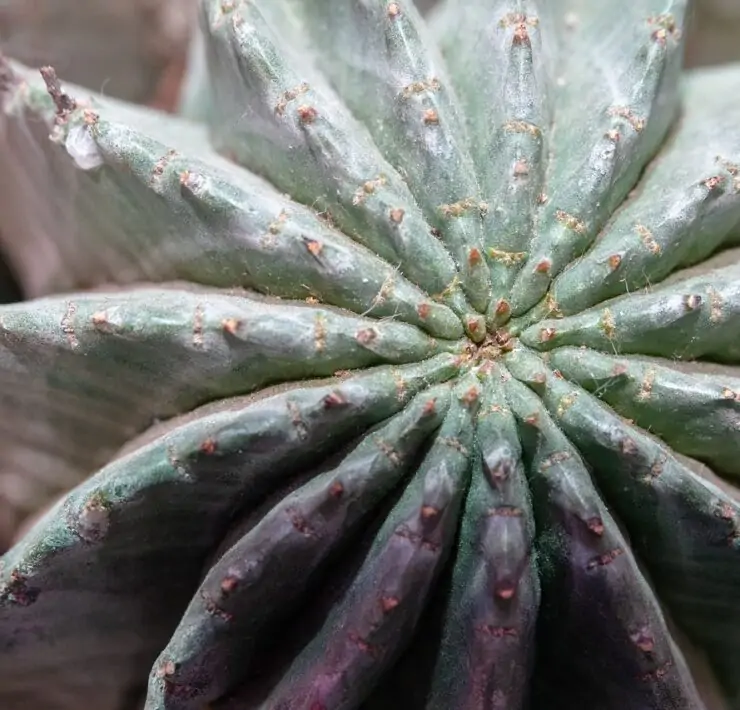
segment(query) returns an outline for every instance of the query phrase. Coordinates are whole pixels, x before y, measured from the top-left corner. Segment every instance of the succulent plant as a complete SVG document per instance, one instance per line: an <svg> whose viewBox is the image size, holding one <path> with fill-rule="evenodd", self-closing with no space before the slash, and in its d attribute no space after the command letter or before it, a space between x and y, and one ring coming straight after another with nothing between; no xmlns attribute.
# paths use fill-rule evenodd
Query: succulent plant
<svg viewBox="0 0 740 710"><path fill-rule="evenodd" d="M448 0L427 26L411 2L378 0L202 0L200 13L205 71L203 125L96 96L4 59L1 68L0 243L29 300L0 306L0 488L15 491L20 505L71 487L3 557L0 573L0 701L6 710L130 710L372 710L381 707L439 710L708 710L740 707L740 502L740 267L740 66L681 71L689 0ZM711 699L679 642L684 635L707 659L721 690Z"/></svg>

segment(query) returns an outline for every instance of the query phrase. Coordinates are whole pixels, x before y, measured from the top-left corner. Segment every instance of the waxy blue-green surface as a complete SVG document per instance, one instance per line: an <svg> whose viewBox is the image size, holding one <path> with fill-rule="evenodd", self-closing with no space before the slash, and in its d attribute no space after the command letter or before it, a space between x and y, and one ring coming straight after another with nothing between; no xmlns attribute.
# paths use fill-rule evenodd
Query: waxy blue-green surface
<svg viewBox="0 0 740 710"><path fill-rule="evenodd" d="M408 0L200 0L200 38L193 50L185 111L203 125L93 95L44 75L0 59L0 248L30 300L0 306L0 495L25 514L67 490L0 561L0 705L13 710L367 710L390 707L433 710L740 710L740 496L735 486L740 470L740 66L681 73L690 0L446 0L428 24Z"/></svg>

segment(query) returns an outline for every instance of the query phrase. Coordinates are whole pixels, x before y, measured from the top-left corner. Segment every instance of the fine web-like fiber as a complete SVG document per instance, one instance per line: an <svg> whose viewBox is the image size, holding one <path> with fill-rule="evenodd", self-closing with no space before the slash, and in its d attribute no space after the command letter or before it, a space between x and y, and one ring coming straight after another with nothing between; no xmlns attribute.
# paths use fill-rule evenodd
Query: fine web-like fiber
<svg viewBox="0 0 740 710"><path fill-rule="evenodd" d="M200 30L188 87L188 109L202 124L121 103L69 85L49 67L33 71L7 58L0 61L0 249L29 300L0 306L0 494L24 514L65 492L0 560L0 704L4 710L568 710L740 710L740 64L687 73L681 68L690 0L445 0L426 23L410 0L200 0Z"/></svg>

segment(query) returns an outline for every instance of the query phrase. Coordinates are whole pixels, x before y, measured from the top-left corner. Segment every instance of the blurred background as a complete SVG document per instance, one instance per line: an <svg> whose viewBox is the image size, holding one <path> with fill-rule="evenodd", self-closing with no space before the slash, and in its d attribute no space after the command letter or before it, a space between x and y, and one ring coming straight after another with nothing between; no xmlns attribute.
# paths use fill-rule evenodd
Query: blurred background
<svg viewBox="0 0 740 710"><path fill-rule="evenodd" d="M62 79L102 93L170 111L185 110L189 116L197 115L197 94L190 91L195 86L184 83L190 52L198 49L191 41L195 34L197 0L0 0L0 51L30 66L53 65ZM687 65L693 67L740 60L740 0L695 0L695 13L687 38ZM27 514L49 503L28 481L4 472L0 479L0 553L10 544ZM19 300L22 296L0 255L0 302ZM415 0L424 13L432 9L438 0Z"/></svg>

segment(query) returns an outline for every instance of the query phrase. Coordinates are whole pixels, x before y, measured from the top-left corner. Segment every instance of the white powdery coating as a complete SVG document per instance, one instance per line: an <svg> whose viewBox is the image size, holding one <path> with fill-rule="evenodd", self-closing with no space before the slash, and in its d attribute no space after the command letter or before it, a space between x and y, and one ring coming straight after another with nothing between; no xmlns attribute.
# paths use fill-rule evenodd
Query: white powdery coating
<svg viewBox="0 0 740 710"><path fill-rule="evenodd" d="M81 125L70 128L65 141L65 147L68 153L78 167L83 170L91 170L103 165L104 161L91 134L88 126L84 125Z"/></svg>

